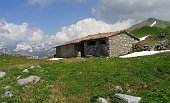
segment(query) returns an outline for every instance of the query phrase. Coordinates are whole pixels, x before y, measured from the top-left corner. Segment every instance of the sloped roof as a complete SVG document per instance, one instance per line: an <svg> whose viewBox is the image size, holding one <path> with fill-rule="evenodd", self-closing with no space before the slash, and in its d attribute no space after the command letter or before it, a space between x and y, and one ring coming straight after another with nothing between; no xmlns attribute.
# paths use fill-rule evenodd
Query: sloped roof
<svg viewBox="0 0 170 103"><path fill-rule="evenodd" d="M64 43L58 46L55 47L59 47L67 45L74 44L86 41L91 40L93 40L103 38L107 38L113 36L119 35L120 34L125 33L135 39L139 41L139 39L129 33L124 30L115 32L101 33L92 35L88 35L88 36L77 39L70 41Z"/></svg>

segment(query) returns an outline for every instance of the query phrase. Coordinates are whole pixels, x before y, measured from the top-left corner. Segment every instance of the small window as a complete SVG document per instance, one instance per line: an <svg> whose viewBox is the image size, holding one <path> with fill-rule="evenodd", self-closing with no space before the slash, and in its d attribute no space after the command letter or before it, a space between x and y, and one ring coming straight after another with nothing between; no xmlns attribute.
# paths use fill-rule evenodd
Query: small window
<svg viewBox="0 0 170 103"><path fill-rule="evenodd" d="M99 43L102 44L106 44L106 41L104 40L100 40Z"/></svg>
<svg viewBox="0 0 170 103"><path fill-rule="evenodd" d="M96 41L90 41L86 43L88 44L86 45L96 45Z"/></svg>

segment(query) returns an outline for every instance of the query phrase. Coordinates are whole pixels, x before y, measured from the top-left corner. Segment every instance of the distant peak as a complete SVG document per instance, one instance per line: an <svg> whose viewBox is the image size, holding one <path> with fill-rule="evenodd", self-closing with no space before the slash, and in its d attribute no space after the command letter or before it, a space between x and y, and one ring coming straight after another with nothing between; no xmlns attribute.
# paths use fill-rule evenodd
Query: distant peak
<svg viewBox="0 0 170 103"><path fill-rule="evenodd" d="M155 20L157 18L149 18L147 18L152 20L153 19Z"/></svg>
<svg viewBox="0 0 170 103"><path fill-rule="evenodd" d="M153 18L149 18L145 20L153 21L157 21L159 19Z"/></svg>

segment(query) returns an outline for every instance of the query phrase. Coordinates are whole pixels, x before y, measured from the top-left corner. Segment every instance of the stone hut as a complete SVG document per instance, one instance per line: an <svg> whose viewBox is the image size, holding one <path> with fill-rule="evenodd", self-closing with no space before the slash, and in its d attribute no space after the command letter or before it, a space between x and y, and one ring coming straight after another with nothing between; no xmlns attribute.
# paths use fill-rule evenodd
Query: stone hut
<svg viewBox="0 0 170 103"><path fill-rule="evenodd" d="M75 57L81 57L96 56L96 57L100 56L117 57L121 55L127 54L131 52L133 44L139 41L139 39L129 33L124 30L122 31L105 33L101 33L93 35L89 35L85 37L73 40L60 45L55 47L56 48L56 52L55 56L58 57L66 58Z"/></svg>

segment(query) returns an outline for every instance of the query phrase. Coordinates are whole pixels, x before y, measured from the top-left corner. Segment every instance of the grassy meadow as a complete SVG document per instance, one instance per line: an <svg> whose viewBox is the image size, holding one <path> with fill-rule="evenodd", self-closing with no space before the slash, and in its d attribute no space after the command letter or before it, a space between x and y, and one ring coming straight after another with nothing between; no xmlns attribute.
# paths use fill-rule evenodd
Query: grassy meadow
<svg viewBox="0 0 170 103"><path fill-rule="evenodd" d="M142 103L169 103L170 101L170 53L162 53L156 55L141 57L131 58L127 59L117 58L107 58L103 57L93 58L73 58L56 61L52 61L45 59L34 60L30 59L22 58L11 56L0 56L0 71L4 71L7 73L5 77L0 80L0 102L11 103L93 103L97 103L95 101L97 97L101 97L108 98L112 101L114 93L118 93L115 90L115 86L120 86L124 89L122 93L142 97ZM17 77L21 76L22 79L31 75L35 75L41 77L41 80L37 83L30 83L23 85L17 84ZM8 98L4 96L5 91L3 87L11 86L10 90L14 96L12 98ZM31 66L35 66L35 68L31 70L29 70L29 73L23 73L22 71ZM43 68L36 68L38 64ZM130 88L131 92L127 92Z"/></svg>

